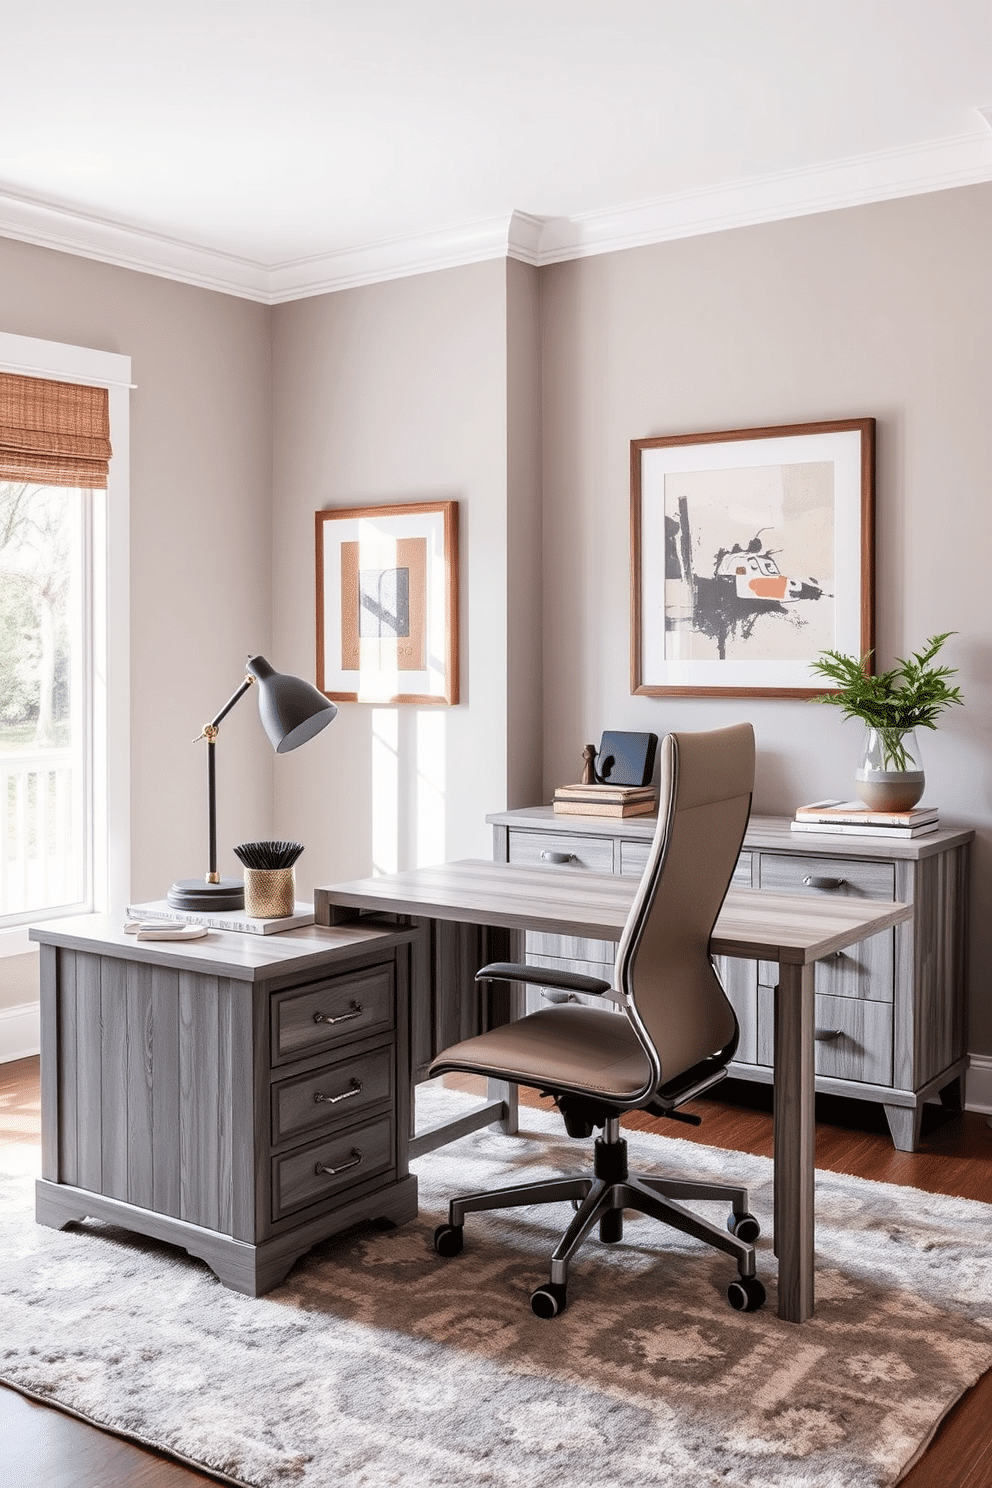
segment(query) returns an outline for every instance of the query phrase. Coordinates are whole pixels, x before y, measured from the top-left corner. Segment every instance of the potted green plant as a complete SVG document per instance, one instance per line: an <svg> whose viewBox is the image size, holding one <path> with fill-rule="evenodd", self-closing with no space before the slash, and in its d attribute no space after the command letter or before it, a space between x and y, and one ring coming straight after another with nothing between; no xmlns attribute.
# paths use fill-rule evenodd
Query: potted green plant
<svg viewBox="0 0 992 1488"><path fill-rule="evenodd" d="M908 810L922 797L925 780L915 729L920 728L936 729L938 717L947 706L964 703L959 686L947 684L957 669L932 663L952 631L931 636L923 649L906 660L898 658L895 668L869 676L870 651L860 658L825 649L811 667L827 681L835 684L837 690L818 695L814 700L842 707L845 717L861 719L866 729L859 767L856 773L857 791L870 810L891 812Z"/></svg>

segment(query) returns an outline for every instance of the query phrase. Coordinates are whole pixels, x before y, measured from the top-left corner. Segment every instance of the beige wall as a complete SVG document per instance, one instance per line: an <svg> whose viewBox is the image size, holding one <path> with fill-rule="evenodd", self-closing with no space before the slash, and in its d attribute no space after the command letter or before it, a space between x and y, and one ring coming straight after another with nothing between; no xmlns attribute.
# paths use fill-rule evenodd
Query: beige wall
<svg viewBox="0 0 992 1488"><path fill-rule="evenodd" d="M509 601L506 617L508 657L507 736L507 807L529 805L541 799L543 764L543 657L541 352L540 340L540 271L511 259L507 263L507 501L508 513L507 556Z"/></svg>
<svg viewBox="0 0 992 1488"><path fill-rule="evenodd" d="M202 744L194 750L191 740L236 687L247 651L268 649L271 638L270 496L271 492L269 310L245 301L9 240L0 240L0 327L3 331L131 355L136 390L131 394L131 736L132 896L161 897L175 877L197 875L206 867L206 768ZM222 871L241 871L228 845L271 830L272 789L271 752L248 700L225 722L218 748L218 791ZM14 957L0 979L0 1000L23 1001L25 962Z"/></svg>
<svg viewBox="0 0 992 1488"><path fill-rule="evenodd" d="M282 666L311 678L315 665L314 512L324 508L454 499L461 505L461 702L455 707L381 707L342 702L338 718L313 744L275 762L276 829L307 843L297 868L299 888L397 866L490 852L485 813L505 805L507 789L507 280L505 263L496 261L286 304L273 311L274 451L273 543L274 649Z"/></svg>
<svg viewBox="0 0 992 1488"><path fill-rule="evenodd" d="M938 734L923 733L929 798L950 819L975 825L970 1049L992 1052L992 1012L988 996L992 930L986 908L992 888L992 663L988 599L992 536L992 421L989 410L992 326L992 187L982 185L556 265L543 271L544 415L545 791L576 773L583 745L608 727L647 730L712 727L743 717L754 723L759 751L757 809L789 814L803 800L850 795L860 731L831 710L802 701L634 698L629 687L629 440L652 435L870 415L878 419L877 634L879 660L886 665L936 631L956 630L946 654L960 668L967 707L946 715Z"/></svg>

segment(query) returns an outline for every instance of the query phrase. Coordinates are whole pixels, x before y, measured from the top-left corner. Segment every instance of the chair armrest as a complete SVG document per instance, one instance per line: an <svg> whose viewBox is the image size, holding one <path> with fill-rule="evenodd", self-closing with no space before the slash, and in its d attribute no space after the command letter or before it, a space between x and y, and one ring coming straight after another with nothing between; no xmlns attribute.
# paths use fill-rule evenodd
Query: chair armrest
<svg viewBox="0 0 992 1488"><path fill-rule="evenodd" d="M602 996L612 991L611 983L605 980L563 970L510 963L491 963L476 973L476 981L504 980L514 981L588 995Z"/></svg>

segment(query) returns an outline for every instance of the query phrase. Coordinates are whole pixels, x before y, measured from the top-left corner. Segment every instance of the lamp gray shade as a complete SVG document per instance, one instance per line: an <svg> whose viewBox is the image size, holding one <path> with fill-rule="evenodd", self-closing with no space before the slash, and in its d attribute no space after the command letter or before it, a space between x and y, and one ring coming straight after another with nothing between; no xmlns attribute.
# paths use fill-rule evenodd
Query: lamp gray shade
<svg viewBox="0 0 992 1488"><path fill-rule="evenodd" d="M335 705L313 686L299 677L276 672L263 656L255 656L247 662L247 672L256 678L261 722L274 749L279 753L289 752L312 738L334 719L338 711Z"/></svg>

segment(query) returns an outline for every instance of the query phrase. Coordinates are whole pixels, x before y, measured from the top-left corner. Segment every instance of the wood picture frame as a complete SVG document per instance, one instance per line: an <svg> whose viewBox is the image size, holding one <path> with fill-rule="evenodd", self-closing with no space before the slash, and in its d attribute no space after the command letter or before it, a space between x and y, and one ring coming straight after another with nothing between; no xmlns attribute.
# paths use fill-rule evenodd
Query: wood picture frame
<svg viewBox="0 0 992 1488"><path fill-rule="evenodd" d="M459 701L458 606L458 502L444 501L322 510L315 513L317 688L334 701L454 705Z"/></svg>
<svg viewBox="0 0 992 1488"><path fill-rule="evenodd" d="M640 695L808 698L826 690L809 666L824 648L862 655L874 648L874 533L875 419L864 418L631 440L631 692Z"/></svg>

